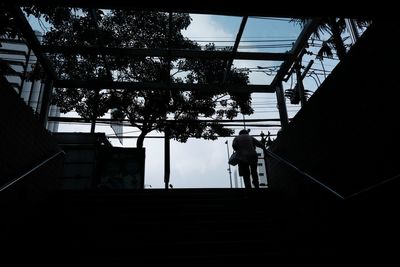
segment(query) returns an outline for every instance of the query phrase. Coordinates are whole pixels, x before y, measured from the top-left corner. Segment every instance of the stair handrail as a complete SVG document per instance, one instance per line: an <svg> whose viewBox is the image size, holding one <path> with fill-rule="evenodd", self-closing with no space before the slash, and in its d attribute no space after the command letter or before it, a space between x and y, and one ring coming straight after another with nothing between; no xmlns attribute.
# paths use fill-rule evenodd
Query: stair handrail
<svg viewBox="0 0 400 267"><path fill-rule="evenodd" d="M30 174L44 165L51 161L55 158L62 154L66 155L65 154L65 151L61 150L51 156L47 158L40 163L36 165L32 168L18 177L15 178L0 187L0 192L1 192L6 189L12 185Z"/></svg>
<svg viewBox="0 0 400 267"><path fill-rule="evenodd" d="M389 182L397 179L400 178L400 174L395 175L382 181L370 186L368 186L354 193L344 196L329 187L312 176L304 171L300 169L291 163L277 155L277 154L267 149L264 150L269 154L269 155L277 160L282 162L291 167L301 174L305 176L318 184L338 197L343 200L348 200L346 199L352 198L358 195L362 194Z"/></svg>
<svg viewBox="0 0 400 267"><path fill-rule="evenodd" d="M304 171L294 165L288 161L284 159L275 153L267 149L263 150L272 157L279 161L284 163L292 168L301 174L310 179L314 182L318 184L341 199L344 200L347 198L345 197L328 186Z"/></svg>
<svg viewBox="0 0 400 267"><path fill-rule="evenodd" d="M389 182L397 179L400 178L400 174L396 174L398 175L395 175L382 181L375 184L362 189L358 191L347 196L346 199L351 198L366 192L371 190L373 189Z"/></svg>

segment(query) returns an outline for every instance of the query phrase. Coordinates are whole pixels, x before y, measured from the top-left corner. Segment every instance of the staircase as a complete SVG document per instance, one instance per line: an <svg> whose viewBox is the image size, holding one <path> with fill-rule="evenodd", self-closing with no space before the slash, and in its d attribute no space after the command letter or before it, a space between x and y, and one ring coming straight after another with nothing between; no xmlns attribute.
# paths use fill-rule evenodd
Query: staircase
<svg viewBox="0 0 400 267"><path fill-rule="evenodd" d="M349 263L349 256L360 255L356 253L368 235L363 235L366 226L356 233L358 221L351 217L352 211L344 210L343 201L331 200L287 199L267 189L249 192L242 189L183 189L163 190L153 189L138 191L60 191L48 197L45 204L18 221L9 226L2 244L7 244L3 250L5 256L17 265L18 261L36 263L67 264L71 266L105 264L114 266L124 264L128 265L161 263L170 264L232 264L236 263L249 265L262 262L277 262L279 266L340 266L345 262ZM354 262L358 261L358 257L353 257Z"/></svg>

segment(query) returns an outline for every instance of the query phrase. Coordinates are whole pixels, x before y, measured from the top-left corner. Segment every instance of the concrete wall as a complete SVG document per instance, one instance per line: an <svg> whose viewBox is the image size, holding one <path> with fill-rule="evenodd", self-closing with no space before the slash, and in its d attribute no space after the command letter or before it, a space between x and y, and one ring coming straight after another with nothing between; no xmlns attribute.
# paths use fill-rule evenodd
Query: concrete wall
<svg viewBox="0 0 400 267"><path fill-rule="evenodd" d="M299 113L294 118L287 129L274 141L271 150L296 166L342 194L348 195L385 180L394 176L400 174L400 124L399 115L400 87L397 80L397 67L399 60L398 46L395 41L391 41L387 38L393 35L393 29L398 29L399 25L391 21L375 21L348 53L347 57L339 63L332 73L310 99ZM297 172L274 160L269 160L270 187L290 194L307 193L321 193L327 192Z"/></svg>
<svg viewBox="0 0 400 267"><path fill-rule="evenodd" d="M9 86L3 77L0 77L0 178L0 186L23 174L52 155L60 150L56 142L50 134L40 123L30 107L26 105L13 89ZM39 169L33 174L8 189L11 190L19 188L19 184L25 184L26 187L22 190L26 196L38 190L48 190L56 188L58 176L62 170L62 157L61 157L47 165Z"/></svg>

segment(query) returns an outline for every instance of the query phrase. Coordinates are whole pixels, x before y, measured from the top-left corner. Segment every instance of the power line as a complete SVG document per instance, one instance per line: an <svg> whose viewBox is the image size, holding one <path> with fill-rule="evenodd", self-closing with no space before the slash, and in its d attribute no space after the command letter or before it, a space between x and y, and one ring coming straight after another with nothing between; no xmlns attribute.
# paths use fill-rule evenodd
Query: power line
<svg viewBox="0 0 400 267"><path fill-rule="evenodd" d="M271 118L269 119L245 119L247 120L239 119L234 119L230 120L226 119L217 119L195 120L189 120L191 119L183 120L184 119L178 120L159 120L152 123L214 123L212 122L219 123L224 123L241 122L239 123L248 122L257 122L276 121L280 121L280 119L278 118ZM77 117L48 117L49 121L68 122L86 122L90 123L92 119L88 119ZM119 123L126 122L131 122L127 119L120 120L114 119L102 118L98 118L97 117L96 122L109 122L107 123L114 122L121 122ZM141 119L139 119L135 120L136 123L140 123L147 122Z"/></svg>
<svg viewBox="0 0 400 267"><path fill-rule="evenodd" d="M286 35L284 36L244 36L240 39L242 40L247 39L261 39L265 38L274 39L281 39L290 38L296 40L297 36L293 35ZM195 39L199 39L203 38L210 39L217 39L228 38L230 37L222 36L191 36L187 38Z"/></svg>
<svg viewBox="0 0 400 267"><path fill-rule="evenodd" d="M293 42L297 40L295 39L280 39L269 40L266 39L262 40L241 40L240 43L255 43L266 42L264 43L273 42L271 43L280 42ZM228 43L232 43L236 41L234 40L194 40L192 41L201 42L218 43L226 42Z"/></svg>
<svg viewBox="0 0 400 267"><path fill-rule="evenodd" d="M289 18L284 18L268 17L254 16L250 16L250 18L258 19L267 20L272 20L279 21L290 22L293 20Z"/></svg>
<svg viewBox="0 0 400 267"><path fill-rule="evenodd" d="M140 137L138 136L123 136L119 137L112 135L106 135L107 138L115 138L132 139L136 139ZM146 136L145 139L151 138L152 139L165 139L165 137L163 136ZM216 138L233 138L239 136L237 135L234 135L230 136L219 136ZM203 139L205 138L199 138L192 136L187 137L190 138ZM261 135L251 135L254 137L261 137ZM275 134L270 134L270 136L278 136ZM216 141L214 140L209 140L212 141ZM207 139L204 140L207 141ZM240 129L242 129L241 127Z"/></svg>

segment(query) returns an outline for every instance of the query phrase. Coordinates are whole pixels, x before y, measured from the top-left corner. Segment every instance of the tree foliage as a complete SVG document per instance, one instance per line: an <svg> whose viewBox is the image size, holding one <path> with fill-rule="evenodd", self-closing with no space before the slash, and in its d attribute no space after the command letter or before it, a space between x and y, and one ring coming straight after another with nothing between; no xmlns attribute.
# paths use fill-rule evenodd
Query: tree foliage
<svg viewBox="0 0 400 267"><path fill-rule="evenodd" d="M0 15L1 13L0 20L0 36L4 37L13 38L18 34L17 29L16 29L14 20L6 4L4 3L0 3Z"/></svg>
<svg viewBox="0 0 400 267"><path fill-rule="evenodd" d="M317 54L317 59L323 60L324 57L331 58L333 57L333 51L335 51L339 59L343 59L347 51L346 47L341 36L344 31L348 30L346 23L345 18L324 17L320 19L319 24L316 30L313 34L314 39L322 40L322 36L325 34L329 34L329 38L323 41L321 48ZM371 21L364 19L354 19L356 25L359 29L363 29L367 27L371 22ZM304 26L309 19L302 18L300 19L292 19L292 22L300 25Z"/></svg>
<svg viewBox="0 0 400 267"><path fill-rule="evenodd" d="M221 84L225 73L226 61L217 59L188 59L142 56L122 56L75 54L70 54L57 54L50 56L60 79L89 80L144 82L164 82L172 84L169 90L146 89L142 90L105 89L98 90L57 88L54 103L60 107L62 112L77 111L81 117L91 119L101 117L111 109L115 118L128 118L131 124L141 130L137 143L138 148L142 146L144 137L152 131L163 131L168 126L172 137L184 143L189 137L215 139L219 136L229 136L234 132L216 121L211 123L201 120L206 118L217 119L232 119L240 112L244 114L252 114L250 93L234 94L219 91L214 93L197 91L183 92L174 89L174 83ZM94 49L99 46L126 48L164 48L201 50L200 45L182 35L182 31L190 25L191 21L189 14L173 14L171 18L168 13L123 10L103 11L80 10L64 8L53 10L34 10L31 14L44 17L52 26L50 31L45 36L45 43L49 45L88 46ZM233 68L228 74L227 84L248 84L248 74ZM216 51L214 44L208 44L205 50ZM166 120L175 120L173 124L167 125Z"/></svg>

